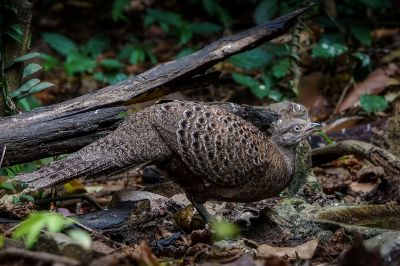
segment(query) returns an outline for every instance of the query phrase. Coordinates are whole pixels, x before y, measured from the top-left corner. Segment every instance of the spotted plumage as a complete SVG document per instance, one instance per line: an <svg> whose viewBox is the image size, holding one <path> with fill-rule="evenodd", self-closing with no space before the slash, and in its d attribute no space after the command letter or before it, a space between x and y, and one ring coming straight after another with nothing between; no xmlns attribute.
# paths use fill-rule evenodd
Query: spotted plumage
<svg viewBox="0 0 400 266"><path fill-rule="evenodd" d="M76 178L115 174L128 168L152 163L168 170L175 181L183 187L193 202L202 203L208 200L251 202L274 196L287 187L294 173L294 159L296 145L310 134L315 127L314 123L309 123L301 105L285 103L287 112L280 112L280 116L264 114L260 111L255 111L249 107L242 107L238 105L214 104L180 101L168 101L147 108L139 113L129 116L116 130L105 137L87 146L65 159L44 167L35 172L18 176L17 180L27 183L30 189L38 189L61 183ZM283 103L275 108L281 108Z"/></svg>

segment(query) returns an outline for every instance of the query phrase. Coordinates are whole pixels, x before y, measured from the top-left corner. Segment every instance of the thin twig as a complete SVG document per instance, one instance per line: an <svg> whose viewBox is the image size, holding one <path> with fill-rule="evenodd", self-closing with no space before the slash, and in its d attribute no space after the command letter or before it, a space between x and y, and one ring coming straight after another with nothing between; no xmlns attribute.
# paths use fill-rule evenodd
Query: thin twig
<svg viewBox="0 0 400 266"><path fill-rule="evenodd" d="M344 89L336 105L333 113L332 114L332 115L336 113L337 113L338 110L340 105L343 101L345 96L346 96L348 91L351 87L355 85L355 82L353 77L352 77L349 82Z"/></svg>
<svg viewBox="0 0 400 266"><path fill-rule="evenodd" d="M5 154L6 150L6 147L8 146L4 146L3 149L0 161L0 169L2 167Z"/></svg>
<svg viewBox="0 0 400 266"><path fill-rule="evenodd" d="M35 205L49 203L57 201L61 201L74 199L78 199L85 200L91 204L98 210L103 210L101 206L91 197L88 195L82 194L78 194L80 195L70 195L56 196L49 198L42 199L36 200L34 202Z"/></svg>

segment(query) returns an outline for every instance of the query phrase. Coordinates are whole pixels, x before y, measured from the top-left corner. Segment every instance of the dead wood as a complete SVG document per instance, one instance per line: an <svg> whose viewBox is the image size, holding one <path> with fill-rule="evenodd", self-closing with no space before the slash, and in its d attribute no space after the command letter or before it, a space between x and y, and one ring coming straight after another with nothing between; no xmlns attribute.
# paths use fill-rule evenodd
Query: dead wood
<svg viewBox="0 0 400 266"><path fill-rule="evenodd" d="M147 101L186 88L193 76L204 73L208 68L236 54L253 48L284 33L296 22L298 17L309 9L313 4L309 4L275 20L228 37L224 37L214 42L197 52L182 58L161 64L141 74L114 85L109 86L92 93L61 103L37 109L30 112L10 117L0 120L0 148L7 146L4 162L5 166L50 156L72 152L103 136L116 127L120 120L117 116L120 112L125 110L125 105Z"/></svg>
<svg viewBox="0 0 400 266"><path fill-rule="evenodd" d="M345 155L354 155L368 160L376 165L380 165L385 168L386 173L396 174L400 174L400 160L394 155L386 150L365 142L353 140L347 140L339 142L312 150L312 160L313 166L315 166L323 164L339 158Z"/></svg>

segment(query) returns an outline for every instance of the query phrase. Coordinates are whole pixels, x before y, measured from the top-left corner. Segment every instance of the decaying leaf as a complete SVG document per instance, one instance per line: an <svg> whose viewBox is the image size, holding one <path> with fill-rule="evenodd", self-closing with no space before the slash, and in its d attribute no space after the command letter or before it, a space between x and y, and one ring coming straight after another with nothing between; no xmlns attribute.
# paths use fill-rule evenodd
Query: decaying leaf
<svg viewBox="0 0 400 266"><path fill-rule="evenodd" d="M311 259L313 256L316 249L318 245L319 241L318 239L313 239L301 245L294 247L275 247L265 244L260 245L257 249L257 252L258 250L260 256L264 258L271 256L287 257L291 259L295 259L297 256L302 259Z"/></svg>
<svg viewBox="0 0 400 266"><path fill-rule="evenodd" d="M354 192L363 193L369 193L376 190L378 187L379 183L377 182L371 182L365 183L357 182L353 182L349 185L350 189Z"/></svg>

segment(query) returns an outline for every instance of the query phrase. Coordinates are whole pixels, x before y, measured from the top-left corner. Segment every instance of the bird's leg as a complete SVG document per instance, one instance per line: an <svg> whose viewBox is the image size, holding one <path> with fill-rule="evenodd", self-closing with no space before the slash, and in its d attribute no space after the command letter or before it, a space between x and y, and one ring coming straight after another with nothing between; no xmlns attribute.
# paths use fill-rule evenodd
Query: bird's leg
<svg viewBox="0 0 400 266"><path fill-rule="evenodd" d="M212 218L212 217L208 212L202 203L200 203L194 200L193 197L188 194L186 194L189 200L198 212L203 219L206 224L208 224L211 222Z"/></svg>

